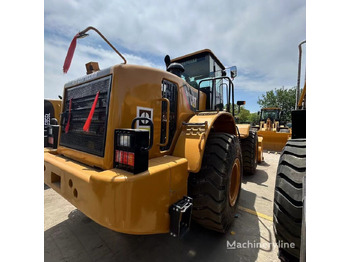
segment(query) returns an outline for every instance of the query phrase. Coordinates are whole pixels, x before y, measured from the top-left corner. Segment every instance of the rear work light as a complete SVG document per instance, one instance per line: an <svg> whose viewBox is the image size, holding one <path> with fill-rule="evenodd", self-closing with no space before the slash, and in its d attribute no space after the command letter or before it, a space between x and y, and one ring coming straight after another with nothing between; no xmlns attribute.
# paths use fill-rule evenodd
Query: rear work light
<svg viewBox="0 0 350 262"><path fill-rule="evenodd" d="M147 118L135 118L132 123L132 129L116 129L114 139L114 167L122 169L130 172L136 174L148 170L148 159L149 155L148 150L152 147L153 141L153 124L151 120ZM151 135L148 130L140 129L133 129L134 125L137 120L147 120L151 128Z"/></svg>

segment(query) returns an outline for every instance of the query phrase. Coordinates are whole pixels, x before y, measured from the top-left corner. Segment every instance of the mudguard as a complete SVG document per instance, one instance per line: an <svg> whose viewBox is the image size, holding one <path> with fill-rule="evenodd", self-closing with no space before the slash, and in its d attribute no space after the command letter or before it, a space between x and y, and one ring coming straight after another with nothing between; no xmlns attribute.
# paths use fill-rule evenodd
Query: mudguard
<svg viewBox="0 0 350 262"><path fill-rule="evenodd" d="M202 162L203 155L207 139L210 132L223 132L231 134L238 135L235 121L233 117L230 113L224 112L199 112L190 118L188 122L183 122L182 129L176 144L173 154L175 156L185 158L188 160L188 171L194 173L199 172Z"/></svg>

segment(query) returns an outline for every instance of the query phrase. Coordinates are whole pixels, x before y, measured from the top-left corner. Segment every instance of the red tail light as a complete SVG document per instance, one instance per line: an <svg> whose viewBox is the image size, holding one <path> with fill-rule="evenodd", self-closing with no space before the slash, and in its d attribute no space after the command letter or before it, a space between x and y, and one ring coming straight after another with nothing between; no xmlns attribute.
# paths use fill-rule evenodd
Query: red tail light
<svg viewBox="0 0 350 262"><path fill-rule="evenodd" d="M148 150L144 150L149 146L149 131L145 130L137 129L116 129L115 132L115 148L114 167L126 170L135 174L148 170Z"/></svg>

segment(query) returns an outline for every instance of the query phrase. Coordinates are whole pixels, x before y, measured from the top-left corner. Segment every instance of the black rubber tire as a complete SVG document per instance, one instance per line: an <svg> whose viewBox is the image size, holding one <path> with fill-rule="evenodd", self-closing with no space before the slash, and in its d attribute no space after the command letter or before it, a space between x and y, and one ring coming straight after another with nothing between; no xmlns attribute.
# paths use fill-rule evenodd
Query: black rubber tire
<svg viewBox="0 0 350 262"><path fill-rule="evenodd" d="M258 137L257 133L253 131L249 131L249 135L247 138L239 140L241 141L241 145L243 160L243 174L246 175L252 175L255 173L257 165L258 159Z"/></svg>
<svg viewBox="0 0 350 262"><path fill-rule="evenodd" d="M208 137L203 158L201 169L198 173L190 173L188 181L188 193L193 199L192 219L199 224L208 229L223 233L228 231L233 222L240 194L242 173L242 162L241 151L238 138L236 136L225 133L211 133ZM229 202L229 194L231 182L231 175L234 163L238 158L239 162L239 181L238 194L235 202L232 207Z"/></svg>
<svg viewBox="0 0 350 262"><path fill-rule="evenodd" d="M286 261L299 261L300 255L301 230L303 214L303 182L306 175L306 139L293 139L287 141L286 145L281 154L277 171L275 190L273 215L274 229L277 243L289 243L289 245L294 242L295 248L287 248L286 245L280 245L279 254L281 260Z"/></svg>

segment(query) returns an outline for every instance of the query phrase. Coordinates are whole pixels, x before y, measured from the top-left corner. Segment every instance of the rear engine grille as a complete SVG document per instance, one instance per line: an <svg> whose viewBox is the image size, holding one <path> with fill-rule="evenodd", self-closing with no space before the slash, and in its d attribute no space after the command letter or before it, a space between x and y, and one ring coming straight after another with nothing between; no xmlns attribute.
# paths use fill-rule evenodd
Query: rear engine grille
<svg viewBox="0 0 350 262"><path fill-rule="evenodd" d="M109 96L111 83L111 76L107 76L87 83L67 89L65 95L64 112L61 118L61 134L60 145L103 157L104 155L108 113ZM83 127L88 117L96 96L99 91L98 99L91 122L89 130L88 132L83 131ZM69 121L69 128L68 133L64 131ZM71 102L71 109L69 112L69 106Z"/></svg>

